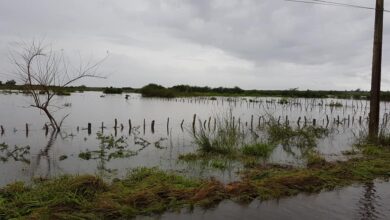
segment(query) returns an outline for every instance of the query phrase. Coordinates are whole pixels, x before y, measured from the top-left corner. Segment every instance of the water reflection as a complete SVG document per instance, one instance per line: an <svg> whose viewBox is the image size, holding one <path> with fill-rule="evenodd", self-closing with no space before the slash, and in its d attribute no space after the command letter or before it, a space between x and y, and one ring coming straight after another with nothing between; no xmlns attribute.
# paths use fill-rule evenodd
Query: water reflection
<svg viewBox="0 0 390 220"><path fill-rule="evenodd" d="M351 144L356 133L366 126L367 108L367 102L358 100L335 100L343 105L338 107L329 99L291 99L283 100L279 98L261 97L256 98L226 97L211 98L207 97L179 98L173 99L143 98L136 94L108 95L104 99L100 98L101 93L93 92L84 92L65 97L58 97L58 106L68 105L68 108L59 110L56 114L63 115L70 113L69 117L64 121L63 130L73 135L52 138L50 130L46 128L43 131L41 125L46 119L37 112L24 107L29 101L29 97L15 94L6 95L0 94L0 105L2 109L0 113L0 125L4 127L4 134L0 138L0 143L4 142L11 146L31 146L30 153L24 155L25 161L35 158L31 162L35 170L44 169L54 173L53 163L60 164L65 174L96 173L100 168L117 169L119 174L126 173L128 169L139 166L156 167L186 172L196 169L181 163L176 163L179 155L197 151L197 146L193 143L191 134L195 127L201 126L206 130L216 130L216 118L231 110L236 126L251 131L248 138L253 138L253 142L266 140L256 129L258 125L266 123L267 115L271 114L282 124L286 123L295 128L311 127L314 123L319 127L335 128L331 135L318 140L316 150L330 160L338 160L343 156L341 152L351 150ZM139 152L135 155L128 158L122 158L112 159L96 166L98 159L87 161L78 157L79 152L91 151L99 151L99 140L95 139L94 135L97 131L116 137L125 136L129 144L128 149ZM293 141L288 140L276 147L267 162L294 165L300 166L305 163L301 155L308 151L304 148L298 148L288 144ZM0 173L12 173L0 180L0 186L15 180L25 180L25 168L10 156L6 165L0 167ZM213 169L212 174L223 178L225 171ZM230 165L217 162L212 164L213 167L230 167ZM59 155L66 155L68 159L58 161ZM28 139L24 131L28 123ZM87 131L87 124L91 124L91 132ZM229 171L234 176L237 169ZM99 109L95 111L86 111L86 109ZM55 147L49 147L50 140ZM198 169L203 174L208 173ZM158 141L162 138L169 140ZM51 160L50 165L45 164ZM381 109L386 113L386 108ZM195 122L201 121L201 125ZM8 155L4 152L2 156Z"/></svg>
<svg viewBox="0 0 390 220"><path fill-rule="evenodd" d="M181 213L165 213L160 216L154 216L150 217L140 216L135 219L158 219L163 220L168 219L179 220L198 219L196 220L207 219L223 220L238 219L245 219L249 220L260 219L287 219L291 220L314 219L320 220L337 219L360 219L364 220L375 219L390 219L390 213L390 182L371 182L361 186L352 186L333 191L310 195L301 194L297 196L278 200L264 201L263 202L256 200L246 205L241 205L232 201L222 201L216 208L205 210L201 208L196 208L192 210L183 209ZM380 193L381 198L377 197Z"/></svg>
<svg viewBox="0 0 390 220"><path fill-rule="evenodd" d="M58 136L61 133L54 130L50 132L50 136L46 145L41 149L37 155L35 155L36 159L35 160L31 165L31 173L30 171L31 178L38 176L37 173L40 172L39 178L47 179L51 177L53 167L58 169L56 170L61 170L55 158L53 159L50 154L50 152L56 142ZM41 167L45 167L44 162L46 162L46 171L42 171L45 169L41 169Z"/></svg>
<svg viewBox="0 0 390 220"><path fill-rule="evenodd" d="M380 214L376 208L377 207L379 206L381 198L380 197L377 193L375 185L373 182L369 182L365 184L364 184L362 188L363 188L363 192L361 197L358 203L357 211L359 212L360 219L365 220L370 220L379 219Z"/></svg>

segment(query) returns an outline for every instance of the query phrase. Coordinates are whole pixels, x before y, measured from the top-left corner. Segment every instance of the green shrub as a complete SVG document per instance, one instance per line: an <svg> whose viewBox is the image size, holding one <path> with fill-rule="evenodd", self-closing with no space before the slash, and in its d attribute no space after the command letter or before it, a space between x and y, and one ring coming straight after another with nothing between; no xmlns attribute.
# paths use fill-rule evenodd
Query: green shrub
<svg viewBox="0 0 390 220"><path fill-rule="evenodd" d="M175 96L174 90L168 89L160 85L154 84L148 84L140 89L140 91L143 97L155 97L170 98L174 98Z"/></svg>

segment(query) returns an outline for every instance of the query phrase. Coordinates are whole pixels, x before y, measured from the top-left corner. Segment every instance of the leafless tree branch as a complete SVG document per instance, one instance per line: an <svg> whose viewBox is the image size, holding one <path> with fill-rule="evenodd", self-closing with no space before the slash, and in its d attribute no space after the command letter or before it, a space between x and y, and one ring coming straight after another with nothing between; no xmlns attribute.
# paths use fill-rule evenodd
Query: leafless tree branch
<svg viewBox="0 0 390 220"><path fill-rule="evenodd" d="M31 106L39 109L45 113L50 122L51 127L55 130L60 130L63 120L68 116L66 116L58 123L52 113L54 112L50 109L51 103L57 92L63 90L64 88L81 79L90 77L95 78L106 78L98 74L98 70L101 64L108 58L108 54L102 59L96 62L89 61L85 64L81 63L77 68L71 68L70 62L66 58L63 51L55 51L50 47L44 46L42 42L34 41L30 43L23 42L18 44L18 48L11 52L10 58L15 70L14 74L18 77L19 81L24 85L24 89L30 94L33 100Z"/></svg>

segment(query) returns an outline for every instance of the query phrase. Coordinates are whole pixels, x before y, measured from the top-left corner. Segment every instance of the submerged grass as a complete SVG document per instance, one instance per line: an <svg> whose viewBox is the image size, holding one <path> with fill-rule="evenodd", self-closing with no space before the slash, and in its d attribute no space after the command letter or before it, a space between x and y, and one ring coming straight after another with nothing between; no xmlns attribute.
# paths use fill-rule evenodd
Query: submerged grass
<svg viewBox="0 0 390 220"><path fill-rule="evenodd" d="M315 147L317 140L324 137L330 133L329 129L324 128L311 125L300 127L294 127L288 124L280 124L274 119L272 117L263 129L268 136L269 142L281 144L287 146L296 146L300 148L305 148L309 149Z"/></svg>
<svg viewBox="0 0 390 220"><path fill-rule="evenodd" d="M240 181L224 184L212 179L206 180L193 180L174 174L150 168L141 168L133 170L126 178L114 181L110 184L104 183L100 178L93 176L66 176L50 180L36 182L30 186L17 182L0 189L0 219L18 218L23 219L104 219L129 218L138 215L146 215L163 212L169 210L178 210L184 207L191 208L195 206L209 207L225 199L229 199L248 202L256 198L263 200L295 195L302 192L309 193L315 193L324 190L330 190L355 183L364 183L379 178L388 179L390 175L390 149L385 147L366 146L362 157L343 162L327 163L314 153L311 161L311 165L306 168L298 168L276 165L258 165L244 170Z"/></svg>
<svg viewBox="0 0 390 220"><path fill-rule="evenodd" d="M314 157L313 151L317 145L317 141L331 133L331 129L324 128L319 126L309 125L301 127L299 126L292 126L287 123L280 123L270 115L266 123L256 129L251 129L241 125L235 121L231 111L216 121L217 126L214 130L206 127L206 121L202 124L200 120L199 126L196 130L192 130L193 139L198 148L196 153L191 153L187 155L181 155L178 159L186 161L193 161L199 159L203 161L207 159L212 160L222 156L226 159L230 159L242 162L244 166L249 166L260 159L267 159L272 153L277 146L281 146L285 152L291 154L295 157L308 161L308 165Z"/></svg>

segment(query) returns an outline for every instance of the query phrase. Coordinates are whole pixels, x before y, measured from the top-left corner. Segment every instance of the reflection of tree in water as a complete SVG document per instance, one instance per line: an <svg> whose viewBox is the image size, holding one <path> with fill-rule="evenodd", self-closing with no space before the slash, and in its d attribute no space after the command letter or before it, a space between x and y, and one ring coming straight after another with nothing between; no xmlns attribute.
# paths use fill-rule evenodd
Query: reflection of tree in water
<svg viewBox="0 0 390 220"><path fill-rule="evenodd" d="M369 182L363 185L364 192L358 203L359 213L359 215L360 219L364 220L368 220L377 219L379 218L378 214L379 214L377 210L376 209L377 204L378 206L378 201L380 198L376 193L375 185L374 182Z"/></svg>
<svg viewBox="0 0 390 220"><path fill-rule="evenodd" d="M34 177L37 172L39 167L42 166L42 160L46 161L47 167L46 174L42 175L41 174L41 178L49 178L53 167L56 168L60 169L57 163L57 161L52 159L49 153L53 146L57 138L60 133L54 130L51 133L48 141L44 148L40 150L41 151L37 154L36 159L32 165L31 170L31 176Z"/></svg>
<svg viewBox="0 0 390 220"><path fill-rule="evenodd" d="M12 148L8 146L8 145L4 143L0 144L0 161L7 162L11 159L15 161L19 161L26 164L30 164L30 175L32 178L35 177L40 168L43 164L42 161L46 161L47 165L47 169L44 175L40 175L40 178L49 178L53 167L60 169L57 164L55 160L52 160L49 153L58 136L59 132L53 130L48 141L44 148L40 150L40 152L36 156L36 160L32 159L30 152L30 146L21 147L15 146Z"/></svg>

